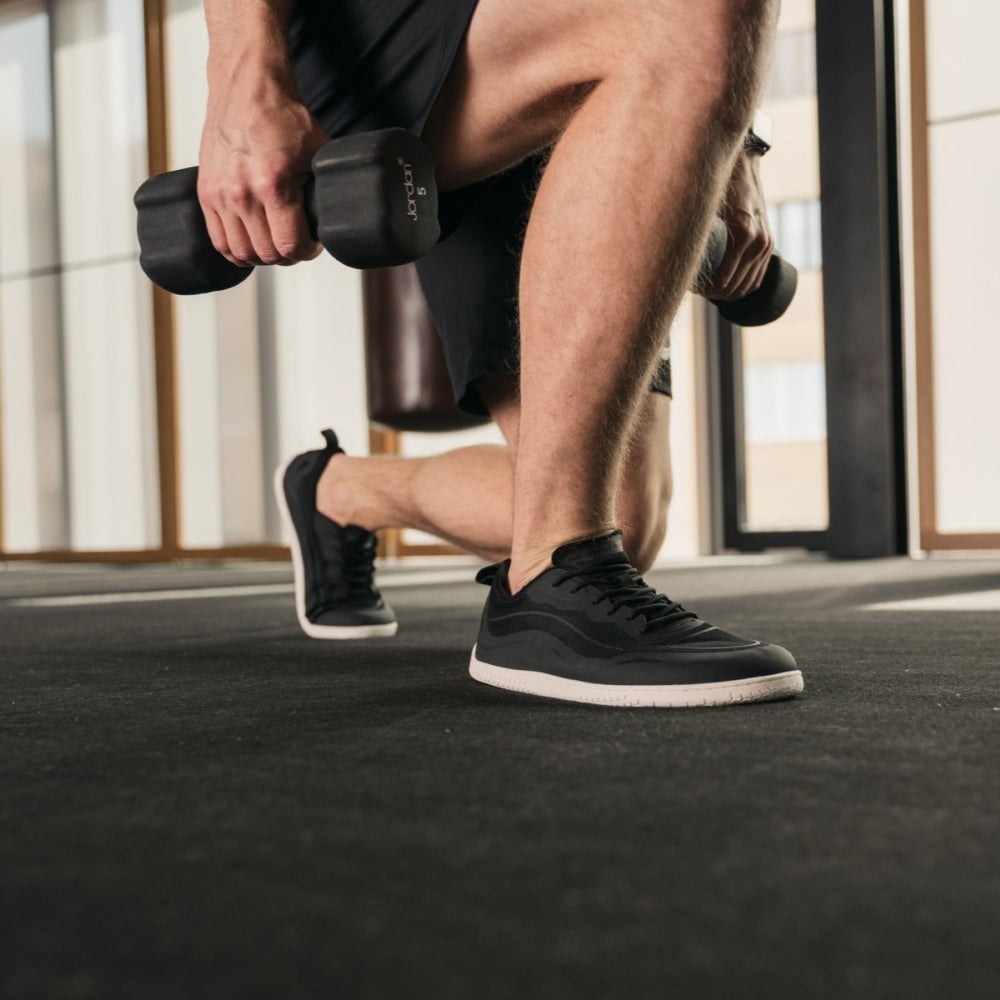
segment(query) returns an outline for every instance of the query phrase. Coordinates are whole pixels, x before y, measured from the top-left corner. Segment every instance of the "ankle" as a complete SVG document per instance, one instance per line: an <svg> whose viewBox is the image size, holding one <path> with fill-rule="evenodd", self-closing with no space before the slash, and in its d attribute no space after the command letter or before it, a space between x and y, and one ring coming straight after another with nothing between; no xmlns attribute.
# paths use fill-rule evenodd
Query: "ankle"
<svg viewBox="0 0 1000 1000"><path fill-rule="evenodd" d="M361 496L363 489L358 474L357 459L353 459L341 452L331 457L317 482L316 499L316 508L319 513L342 526L353 525L364 527Z"/></svg>
<svg viewBox="0 0 1000 1000"><path fill-rule="evenodd" d="M545 555L530 559L520 559L516 563L512 560L507 576L508 586L511 594L515 594L552 566L551 551L547 551Z"/></svg>
<svg viewBox="0 0 1000 1000"><path fill-rule="evenodd" d="M512 594L516 593L552 566L552 554L559 548L564 545L590 538L596 538L607 534L614 529L614 525L581 530L568 536L555 536L549 541L539 546L515 545L511 558L511 563L508 573L508 585Z"/></svg>

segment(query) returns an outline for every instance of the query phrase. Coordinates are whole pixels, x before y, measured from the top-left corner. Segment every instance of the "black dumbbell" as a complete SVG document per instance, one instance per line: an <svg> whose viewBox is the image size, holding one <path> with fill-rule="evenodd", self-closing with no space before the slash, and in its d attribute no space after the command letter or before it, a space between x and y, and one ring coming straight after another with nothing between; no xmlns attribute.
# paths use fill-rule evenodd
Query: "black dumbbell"
<svg viewBox="0 0 1000 1000"><path fill-rule="evenodd" d="M729 302L712 300L723 317L731 323L744 327L761 326L772 322L784 314L795 295L797 284L797 269L775 252L769 260L761 286L754 292L740 300ZM701 271L702 275L713 275L721 262L728 244L728 231L722 220L717 217L713 223L709 239L703 259Z"/></svg>
<svg viewBox="0 0 1000 1000"><path fill-rule="evenodd" d="M434 246L440 236L434 166L429 150L414 134L402 129L389 129L337 138L324 145L312 159L312 177L304 191L306 214L312 235L339 261L354 268L395 266L415 260ZM218 254L211 242L197 195L197 166L155 175L141 185L135 195L141 268L154 283L175 294L195 294L228 289L246 279L253 268L236 266Z"/></svg>

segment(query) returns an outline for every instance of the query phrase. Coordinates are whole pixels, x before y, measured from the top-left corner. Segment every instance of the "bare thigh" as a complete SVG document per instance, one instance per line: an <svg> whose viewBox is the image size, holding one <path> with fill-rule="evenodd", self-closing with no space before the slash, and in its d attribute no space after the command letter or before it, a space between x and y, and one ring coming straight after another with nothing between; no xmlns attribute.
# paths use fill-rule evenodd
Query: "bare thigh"
<svg viewBox="0 0 1000 1000"><path fill-rule="evenodd" d="M733 10L756 0L553 0L480 0L464 43L427 122L423 136L434 152L443 189L457 188L492 175L553 143L591 90L611 76L656 76L662 83L663 102L650 112L656 117L669 110L671 93L680 98L692 84L722 93Z"/></svg>

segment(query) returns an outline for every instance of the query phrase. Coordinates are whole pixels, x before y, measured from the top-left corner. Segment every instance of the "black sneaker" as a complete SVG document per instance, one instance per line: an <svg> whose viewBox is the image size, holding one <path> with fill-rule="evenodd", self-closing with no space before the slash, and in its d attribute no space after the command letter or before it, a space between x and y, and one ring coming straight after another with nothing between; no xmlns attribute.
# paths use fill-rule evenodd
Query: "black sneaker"
<svg viewBox="0 0 1000 1000"><path fill-rule="evenodd" d="M327 448L300 454L276 470L274 483L278 506L288 529L294 572L296 610L299 624L309 637L321 639L354 639L394 635L397 629L395 614L373 584L376 539L373 533L357 526L341 526L318 512L315 505L317 483L329 460L342 451L333 431L323 430Z"/></svg>
<svg viewBox="0 0 1000 1000"><path fill-rule="evenodd" d="M619 531L609 535L564 545L553 553L553 565L513 597L506 581L509 561L481 570L476 580L491 585L469 671L475 679L499 687L545 697L623 707L680 707L724 705L789 697L803 690L802 677L791 654L781 647L743 639L712 626L649 587L630 564Z"/></svg>

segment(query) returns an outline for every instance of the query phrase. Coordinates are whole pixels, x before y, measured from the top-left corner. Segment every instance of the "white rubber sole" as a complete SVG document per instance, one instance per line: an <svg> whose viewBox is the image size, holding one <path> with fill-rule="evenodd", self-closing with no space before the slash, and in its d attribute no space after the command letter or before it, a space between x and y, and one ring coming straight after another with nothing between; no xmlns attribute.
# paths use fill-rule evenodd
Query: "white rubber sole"
<svg viewBox="0 0 1000 1000"><path fill-rule="evenodd" d="M342 626L317 625L309 620L305 613L305 587L303 558L296 531L288 507L283 484L284 477L291 460L276 469L273 479L274 490L279 511L287 530L293 565L295 606L298 623L305 634L311 638L325 640L344 640L395 636L398 626L397 622L376 625Z"/></svg>
<svg viewBox="0 0 1000 1000"><path fill-rule="evenodd" d="M804 686L801 672L797 670L761 677L684 686L674 685L622 685L596 684L564 678L544 673L499 667L479 660L473 647L469 670L471 676L482 683L517 692L560 700L623 708L648 707L681 708L723 706L788 698L801 692Z"/></svg>

